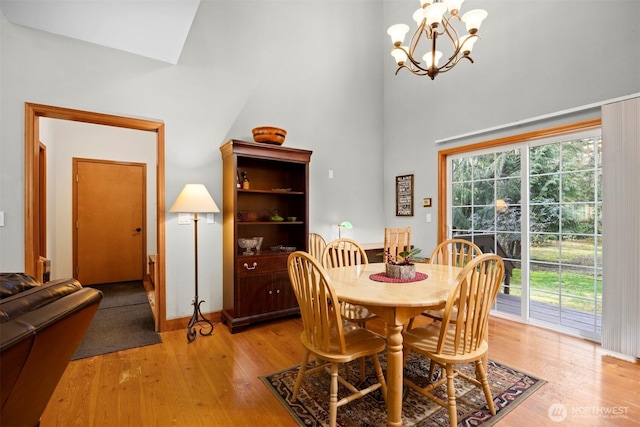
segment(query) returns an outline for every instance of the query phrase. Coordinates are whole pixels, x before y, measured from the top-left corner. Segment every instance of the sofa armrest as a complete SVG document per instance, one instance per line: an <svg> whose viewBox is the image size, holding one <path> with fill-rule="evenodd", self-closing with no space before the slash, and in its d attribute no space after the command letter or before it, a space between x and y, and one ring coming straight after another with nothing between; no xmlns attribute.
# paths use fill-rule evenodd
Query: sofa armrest
<svg viewBox="0 0 640 427"><path fill-rule="evenodd" d="M4 299L0 301L0 323L3 323L44 306L84 288L76 279L63 279L50 282L43 285L34 287L28 290Z"/></svg>

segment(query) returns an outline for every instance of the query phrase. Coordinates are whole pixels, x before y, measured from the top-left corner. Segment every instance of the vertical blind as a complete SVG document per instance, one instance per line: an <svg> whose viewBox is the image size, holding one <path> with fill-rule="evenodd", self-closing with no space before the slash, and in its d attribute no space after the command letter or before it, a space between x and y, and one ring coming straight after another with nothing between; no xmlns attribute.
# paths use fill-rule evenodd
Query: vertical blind
<svg viewBox="0 0 640 427"><path fill-rule="evenodd" d="M640 97L602 106L603 163L603 282L603 316L602 345L603 349L640 358L640 183Z"/></svg>

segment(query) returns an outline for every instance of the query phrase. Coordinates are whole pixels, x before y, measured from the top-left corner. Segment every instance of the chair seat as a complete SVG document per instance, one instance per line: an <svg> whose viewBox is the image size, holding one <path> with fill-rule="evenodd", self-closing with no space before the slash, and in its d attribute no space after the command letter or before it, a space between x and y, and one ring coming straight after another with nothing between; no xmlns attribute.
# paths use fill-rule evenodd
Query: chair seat
<svg viewBox="0 0 640 427"><path fill-rule="evenodd" d="M488 352L488 344L486 340L481 343L475 351L464 353L456 352L453 347L455 329L450 328L447 334L443 348L440 354L437 350L440 334L440 324L431 324L424 327L415 328L403 332L403 345L408 348L411 348L428 355L431 359L437 363L465 363L477 360ZM439 354L443 355L442 359Z"/></svg>
<svg viewBox="0 0 640 427"><path fill-rule="evenodd" d="M308 340L305 331L301 334L300 338L304 347L323 360L334 363L346 363L360 358L369 355L381 352L385 349L386 343L384 339L372 332L363 328L360 328L353 325L353 327L345 326L343 332L346 347L344 352L340 353L338 346L332 346L329 352L323 351L312 345Z"/></svg>
<svg viewBox="0 0 640 427"><path fill-rule="evenodd" d="M341 302L341 314L344 319L357 323L367 321L377 317L376 315L371 312L365 307L360 305L356 305L346 302Z"/></svg>

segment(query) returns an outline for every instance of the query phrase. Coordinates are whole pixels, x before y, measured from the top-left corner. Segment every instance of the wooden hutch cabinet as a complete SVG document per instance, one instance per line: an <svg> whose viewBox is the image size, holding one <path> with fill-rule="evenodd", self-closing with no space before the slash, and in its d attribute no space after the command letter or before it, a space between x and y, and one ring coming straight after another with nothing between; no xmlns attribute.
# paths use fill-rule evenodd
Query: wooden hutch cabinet
<svg viewBox="0 0 640 427"><path fill-rule="evenodd" d="M223 162L223 303L222 320L233 334L256 322L299 313L299 308L288 277L287 258L293 247L299 250L307 250L308 241L309 169L311 151L261 143L231 140L220 146ZM238 245L238 238L263 237L261 251L252 255L244 255L245 250ZM245 174L249 181L248 189L238 184ZM274 221L272 217L278 215L283 221Z"/></svg>

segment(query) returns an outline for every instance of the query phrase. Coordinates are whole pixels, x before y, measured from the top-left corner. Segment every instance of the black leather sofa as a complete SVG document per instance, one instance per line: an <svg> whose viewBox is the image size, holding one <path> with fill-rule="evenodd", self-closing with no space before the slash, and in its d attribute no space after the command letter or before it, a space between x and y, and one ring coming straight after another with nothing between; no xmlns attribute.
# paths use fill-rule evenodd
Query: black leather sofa
<svg viewBox="0 0 640 427"><path fill-rule="evenodd" d="M37 426L44 410L59 381L91 322L102 298L102 292L91 288L85 288L75 279L56 280L42 285L32 277L21 273L0 273L0 426Z"/></svg>

